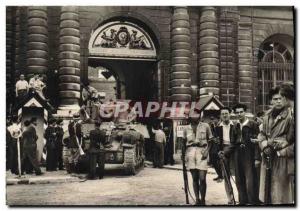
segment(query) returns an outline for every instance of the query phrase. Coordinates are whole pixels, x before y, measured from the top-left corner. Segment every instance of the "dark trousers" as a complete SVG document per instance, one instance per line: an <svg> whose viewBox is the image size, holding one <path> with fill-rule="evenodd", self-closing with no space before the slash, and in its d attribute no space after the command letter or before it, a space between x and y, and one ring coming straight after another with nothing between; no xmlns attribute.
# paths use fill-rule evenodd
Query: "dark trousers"
<svg viewBox="0 0 300 211"><path fill-rule="evenodd" d="M174 165L175 162L173 156L173 144L172 146L170 142L167 142L166 146L164 150L164 164L167 164L165 165L169 164Z"/></svg>
<svg viewBox="0 0 300 211"><path fill-rule="evenodd" d="M62 150L63 152L63 147L61 146L60 148L60 146L56 148L57 161L59 170L63 170L63 159L62 152L63 154Z"/></svg>
<svg viewBox="0 0 300 211"><path fill-rule="evenodd" d="M9 161L8 164L10 167L11 173L16 174L18 174L18 158L17 141L15 140L14 139L10 145L9 146L9 150L8 148L9 154L9 159L8 157ZM20 155L22 159L22 143L20 143Z"/></svg>
<svg viewBox="0 0 300 211"><path fill-rule="evenodd" d="M257 189L255 181L257 180L256 175L255 163L254 156L254 151L246 147L240 148L242 147L238 147L236 148L235 157L235 166L236 182L237 188L239 195L239 200L240 204L244 204L248 203L253 204L257 204L258 200Z"/></svg>
<svg viewBox="0 0 300 211"><path fill-rule="evenodd" d="M105 152L92 152L94 153L89 153L89 176L88 174L89 179L94 179L96 176L100 178L99 179L103 178L104 174L105 162ZM98 164L98 169L96 169L96 165Z"/></svg>
<svg viewBox="0 0 300 211"><path fill-rule="evenodd" d="M155 141L154 153L153 166L155 167L159 167L159 168L163 167L164 161L164 147L163 143L157 142Z"/></svg>
<svg viewBox="0 0 300 211"><path fill-rule="evenodd" d="M25 168L24 169L25 160L28 159L28 160L33 167L35 171L36 174L40 174L41 172L41 168L40 170L39 164L36 157L36 147L24 147L23 151L22 164L22 173L24 172Z"/></svg>
<svg viewBox="0 0 300 211"><path fill-rule="evenodd" d="M219 149L219 148L218 144L213 143L213 147L212 145L210 152L209 153L209 159L211 164L214 168L219 178L220 178L224 177L222 175L222 170L220 164L218 155Z"/></svg>
<svg viewBox="0 0 300 211"><path fill-rule="evenodd" d="M27 90L26 89L24 90L18 90L18 99L17 97L18 102L16 103L19 103L25 99L27 95Z"/></svg>
<svg viewBox="0 0 300 211"><path fill-rule="evenodd" d="M11 173L16 174L18 174L18 159L17 144L15 141L14 143L10 145L8 151L9 149L9 159L8 157L9 161L8 164L10 168L11 172Z"/></svg>
<svg viewBox="0 0 300 211"><path fill-rule="evenodd" d="M56 152L57 152L56 148L48 147L47 146L47 150L46 165L46 170L49 171L56 171L57 169L57 156Z"/></svg>

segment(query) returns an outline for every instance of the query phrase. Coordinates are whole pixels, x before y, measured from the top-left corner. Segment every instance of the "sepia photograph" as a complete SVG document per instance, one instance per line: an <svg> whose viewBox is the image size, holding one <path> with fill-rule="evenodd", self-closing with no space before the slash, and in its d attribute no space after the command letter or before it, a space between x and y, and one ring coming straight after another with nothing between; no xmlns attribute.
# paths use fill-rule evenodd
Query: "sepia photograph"
<svg viewBox="0 0 300 211"><path fill-rule="evenodd" d="M60 5L55 6L41 5L5 5L6 111L6 136L5 192L5 204L9 207L29 206L40 207L48 206L145 207L212 207L216 206L233 207L296 206L295 161L295 130L296 61L295 54L296 7L292 6L244 6L174 5L148 6Z"/></svg>

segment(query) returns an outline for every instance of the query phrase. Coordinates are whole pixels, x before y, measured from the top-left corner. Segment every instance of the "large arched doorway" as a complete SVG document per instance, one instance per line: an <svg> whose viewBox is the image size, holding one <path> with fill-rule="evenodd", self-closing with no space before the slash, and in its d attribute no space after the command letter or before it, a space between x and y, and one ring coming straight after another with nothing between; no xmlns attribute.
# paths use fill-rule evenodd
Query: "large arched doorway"
<svg viewBox="0 0 300 211"><path fill-rule="evenodd" d="M268 94L270 89L281 84L285 82L289 82L293 83L294 79L294 55L293 40L290 36L277 34L279 35L274 35L265 40L261 45L258 55L258 110L267 110L269 103L269 98Z"/></svg>
<svg viewBox="0 0 300 211"><path fill-rule="evenodd" d="M114 93L112 94L106 94L107 100L114 99L146 100L155 99L157 98L157 87L154 78L156 78L157 72L157 53L155 44L152 38L147 31L137 24L131 21L115 21L107 22L96 29L92 34L89 43L88 78L101 68L105 70L104 75L109 76L113 76L116 80L113 86ZM98 85L96 86L99 92L106 92L104 87L104 81L97 80ZM113 94L116 98L112 98Z"/></svg>

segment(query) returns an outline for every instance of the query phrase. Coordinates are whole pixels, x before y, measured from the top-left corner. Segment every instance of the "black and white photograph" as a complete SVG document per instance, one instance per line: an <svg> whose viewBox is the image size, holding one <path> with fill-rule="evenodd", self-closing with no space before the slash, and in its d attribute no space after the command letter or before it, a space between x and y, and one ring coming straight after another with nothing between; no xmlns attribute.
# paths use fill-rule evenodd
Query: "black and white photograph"
<svg viewBox="0 0 300 211"><path fill-rule="evenodd" d="M6 76L5 99L5 143L4 182L5 205L9 207L29 206L38 207L51 206L142 207L243 207L296 206L296 129L296 109L294 105L296 93L296 19L297 7L265 5L250 6L238 5L210 6L199 3L191 5L127 5L123 4L115 5L78 5L66 4L62 2L55 5L5 5L5 70Z"/></svg>

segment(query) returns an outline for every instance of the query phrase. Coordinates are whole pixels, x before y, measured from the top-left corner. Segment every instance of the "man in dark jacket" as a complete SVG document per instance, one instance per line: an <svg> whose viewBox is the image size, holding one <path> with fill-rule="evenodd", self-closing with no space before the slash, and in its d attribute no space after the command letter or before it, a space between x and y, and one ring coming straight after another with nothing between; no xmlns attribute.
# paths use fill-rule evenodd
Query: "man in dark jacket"
<svg viewBox="0 0 300 211"><path fill-rule="evenodd" d="M47 157L46 158L46 170L49 171L56 171L57 169L57 156L56 151L57 153L56 144L57 137L56 130L56 123L55 119L50 119L48 123L49 123L49 126L46 128L44 136L46 140Z"/></svg>
<svg viewBox="0 0 300 211"><path fill-rule="evenodd" d="M253 121L249 119L245 116L245 111L246 113L247 106L243 104L237 104L234 108L234 112L238 117L239 121L238 126L240 126L241 132L241 138L237 140L235 152L235 157L234 161L235 165L235 169L236 183L239 196L239 204L243 205L248 204L258 204L258 200L257 189L258 189L257 178L255 167L255 155L256 145L250 139L256 139L259 131L258 125Z"/></svg>
<svg viewBox="0 0 300 211"><path fill-rule="evenodd" d="M209 155L209 159L211 164L214 168L216 172L217 176L217 177L212 180L219 182L222 182L223 178L222 171L220 164L218 155L219 149L219 143L215 142L217 141L212 141L211 144L212 145L210 149ZM215 131L217 126L217 122L214 119L214 117L211 117L211 121L209 125L210 125L211 130L214 137L216 136L216 132Z"/></svg>
<svg viewBox="0 0 300 211"><path fill-rule="evenodd" d="M62 144L63 139L64 131L62 127L63 125L63 121L64 120L60 119L56 121L56 152L57 157L58 165L59 170L63 170L63 161L62 156L63 146L63 142Z"/></svg>
<svg viewBox="0 0 300 211"><path fill-rule="evenodd" d="M23 173L26 167L24 165L25 160L28 159L28 160L33 167L36 175L42 175L41 168L40 170L39 164L36 157L37 144L36 142L38 138L36 134L36 130L34 126L35 122L34 120L32 121L25 120L24 125L26 128L23 132L22 136L23 148L22 167L22 173Z"/></svg>
<svg viewBox="0 0 300 211"><path fill-rule="evenodd" d="M89 133L90 138L89 157L89 170L88 179L95 179L96 175L96 173L100 180L101 179L102 179L104 175L105 157L104 145L105 143L105 131L101 130L100 129L100 124L99 122L95 122L95 129L90 131L90 135ZM98 171L96 171L96 166L98 163Z"/></svg>
<svg viewBox="0 0 300 211"><path fill-rule="evenodd" d="M220 109L221 120L220 124L216 127L215 131L217 139L219 139L219 148L220 150L218 154L220 159L222 159L224 163L226 172L223 171L223 173L225 188L228 200L228 204L232 205L234 202L233 194L231 192L230 194L229 182L224 175L225 175L225 173L230 176L230 158L233 154L237 140L239 139L240 133L240 132L235 123L233 123L230 119L230 115L231 109L227 107L224 107Z"/></svg>

